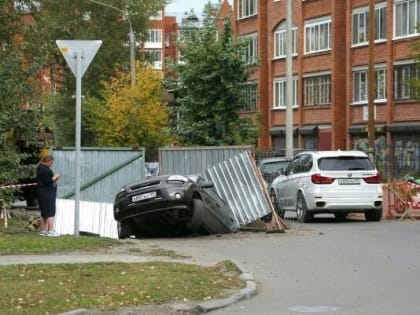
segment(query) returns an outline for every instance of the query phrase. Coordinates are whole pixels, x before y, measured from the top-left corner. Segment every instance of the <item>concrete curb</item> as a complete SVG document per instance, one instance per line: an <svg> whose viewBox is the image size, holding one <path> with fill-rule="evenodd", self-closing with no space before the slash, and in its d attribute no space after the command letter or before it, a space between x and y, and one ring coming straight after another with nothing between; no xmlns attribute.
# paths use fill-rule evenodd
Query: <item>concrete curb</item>
<svg viewBox="0 0 420 315"><path fill-rule="evenodd" d="M246 281L246 287L224 299L216 299L194 304L189 305L180 303L178 304L174 304L170 307L173 311L183 313L187 312L191 314L196 314L207 313L214 310L222 308L243 300L248 299L257 294L257 289L256 282L252 274L246 271L238 262L231 260L233 264L237 267L241 274L240 277L241 279ZM87 309L78 309L67 312L58 314L61 315L88 315L92 314L92 311ZM137 307L132 307L130 308L123 308L116 310L114 314L137 314L133 313Z"/></svg>
<svg viewBox="0 0 420 315"><path fill-rule="evenodd" d="M246 281L246 287L242 289L238 292L233 294L227 298L221 299L216 299L200 303L199 303L194 307L193 311L195 311L198 313L205 313L228 306L242 300L251 298L252 296L256 295L257 291L256 283L254 279L252 274L246 271L238 262L232 261L234 263L241 273L240 278Z"/></svg>

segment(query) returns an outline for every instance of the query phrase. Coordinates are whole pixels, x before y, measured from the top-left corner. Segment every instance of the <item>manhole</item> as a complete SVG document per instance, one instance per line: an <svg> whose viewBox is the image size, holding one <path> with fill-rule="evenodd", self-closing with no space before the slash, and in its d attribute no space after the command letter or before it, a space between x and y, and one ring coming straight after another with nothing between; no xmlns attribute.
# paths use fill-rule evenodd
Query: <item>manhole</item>
<svg viewBox="0 0 420 315"><path fill-rule="evenodd" d="M301 313L332 313L337 311L338 309L339 308L328 306L294 306L287 309L290 311Z"/></svg>

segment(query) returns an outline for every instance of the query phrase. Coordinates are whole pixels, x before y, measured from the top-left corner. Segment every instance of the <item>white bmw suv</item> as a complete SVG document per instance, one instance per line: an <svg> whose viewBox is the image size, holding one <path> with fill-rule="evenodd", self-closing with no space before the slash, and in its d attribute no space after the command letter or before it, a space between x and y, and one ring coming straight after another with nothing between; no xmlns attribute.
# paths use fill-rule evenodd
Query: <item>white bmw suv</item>
<svg viewBox="0 0 420 315"><path fill-rule="evenodd" d="M382 216L382 191L381 176L368 156L360 151L323 151L300 153L293 158L283 175L276 177L269 188L272 202L274 207L281 217L285 211L296 211L298 222L310 222L316 213L333 213L336 218L345 218L349 213L358 212L363 212L367 221L379 221Z"/></svg>

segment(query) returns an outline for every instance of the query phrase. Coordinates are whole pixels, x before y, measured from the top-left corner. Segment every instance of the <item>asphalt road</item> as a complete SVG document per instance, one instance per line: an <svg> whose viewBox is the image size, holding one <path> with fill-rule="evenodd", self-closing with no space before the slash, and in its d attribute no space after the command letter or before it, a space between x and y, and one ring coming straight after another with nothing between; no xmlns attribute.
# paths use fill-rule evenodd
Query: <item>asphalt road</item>
<svg viewBox="0 0 420 315"><path fill-rule="evenodd" d="M258 294L252 298L212 312L213 315L259 315L310 314L416 315L420 314L420 221L394 221L366 222L357 218L338 221L327 216L306 225L290 220L291 228L284 233L275 234L242 232L229 235L176 239L143 239L134 241L146 246L157 246L175 251L184 255L189 255L201 263L211 263L231 259L253 275L257 282Z"/></svg>

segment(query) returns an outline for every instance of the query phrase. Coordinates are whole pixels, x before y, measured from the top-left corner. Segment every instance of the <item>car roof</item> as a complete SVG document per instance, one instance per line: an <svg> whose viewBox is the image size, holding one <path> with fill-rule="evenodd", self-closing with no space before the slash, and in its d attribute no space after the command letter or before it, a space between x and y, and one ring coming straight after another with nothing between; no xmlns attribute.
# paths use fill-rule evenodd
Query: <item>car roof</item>
<svg viewBox="0 0 420 315"><path fill-rule="evenodd" d="M310 154L317 157L332 157L349 156L364 157L368 157L367 154L362 151L354 150L330 150L328 151L306 151L298 153L297 156L299 156L303 154Z"/></svg>

